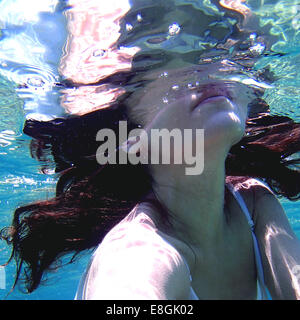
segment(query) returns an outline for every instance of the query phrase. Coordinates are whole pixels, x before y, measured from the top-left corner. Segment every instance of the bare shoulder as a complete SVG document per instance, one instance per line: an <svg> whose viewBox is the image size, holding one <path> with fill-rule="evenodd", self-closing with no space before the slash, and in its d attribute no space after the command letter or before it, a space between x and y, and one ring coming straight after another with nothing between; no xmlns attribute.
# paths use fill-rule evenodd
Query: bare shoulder
<svg viewBox="0 0 300 320"><path fill-rule="evenodd" d="M257 234L264 234L270 231L270 227L274 228L275 226L283 230L292 237L296 238L294 233L291 227L286 214L277 196L273 192L269 186L260 180L255 178L250 178L245 180L235 185L235 186L242 195L247 205L251 210L252 219L253 219L255 227Z"/></svg>
<svg viewBox="0 0 300 320"><path fill-rule="evenodd" d="M154 222L148 214L146 206L142 206L132 212L109 232L95 252L88 274L88 281L89 291L93 293L93 297L99 297L113 299L119 298L126 299L184 299L188 293L189 287L189 280L187 271L181 256L177 250L160 236Z"/></svg>
<svg viewBox="0 0 300 320"><path fill-rule="evenodd" d="M274 198L275 196L269 187L265 183L258 179L250 177L226 177L226 183L230 183L234 188L234 190L238 191L244 200L253 220L257 219L256 218L257 208L257 200L267 195L271 198Z"/></svg>

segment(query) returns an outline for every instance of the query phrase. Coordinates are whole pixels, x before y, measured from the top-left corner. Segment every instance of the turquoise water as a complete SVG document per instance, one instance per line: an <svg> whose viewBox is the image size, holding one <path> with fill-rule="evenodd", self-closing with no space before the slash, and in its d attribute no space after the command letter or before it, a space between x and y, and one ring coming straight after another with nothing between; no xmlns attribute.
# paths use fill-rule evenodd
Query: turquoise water
<svg viewBox="0 0 300 320"><path fill-rule="evenodd" d="M62 91L56 83L60 81L62 69L68 75L73 75L69 60L62 66L61 59L69 54L71 42L66 29L72 2L49 0L38 1L0 0L0 155L1 159L0 176L0 228L10 224L13 210L19 205L40 199L50 198L54 194L56 178L50 165L43 173L39 163L31 157L29 149L31 139L22 133L24 121L29 117L46 120L70 113L78 113L78 107L71 98L80 97ZM123 47L133 50L134 46L140 46L144 53L154 52L158 55L167 52L169 61L175 61L179 56L189 63L206 59L210 55L204 55L200 52L207 52L225 39L236 22L234 17L225 18L221 16L213 1L165 1L165 10L154 11L159 1L143 1L119 1L120 6L131 4L134 9L120 23L128 34L121 42ZM256 51L257 57L252 68L253 73L267 67L273 74L273 81L268 84L263 96L270 106L273 114L287 115L300 122L299 100L300 68L300 1L266 1L246 1L245 5L260 19L252 24L257 29L251 34L266 35L266 48L264 52ZM24 294L16 289L6 299L73 299L79 279L89 258L88 253L79 260L71 265L64 266L57 271L49 274L47 282L31 294ZM0 269L0 298L5 298L13 282L15 268L14 264L10 264L4 269ZM281 200L293 228L300 239L300 215L298 203ZM89 60L93 71L99 57L105 56L105 50L93 40L84 48L76 66L80 65L80 58L85 59L84 53L90 50L94 59ZM0 263L5 263L11 253L4 242L0 242ZM157 59L141 59L143 67L155 68L157 61ZM202 17L209 17L210 30L205 30L201 24ZM89 73L90 83L96 83L98 74ZM192 15L197 22L189 29L188 21ZM82 94L86 101L94 95L92 90L89 96ZM93 104L86 104L85 109L92 110ZM80 74L79 78L81 82L85 81L84 75ZM5 289L1 283L1 278L5 277ZM148 16L149 22L139 26ZM155 16L159 11L161 15L156 21ZM89 70L89 65L84 65L84 70ZM258 39L253 48L261 43ZM126 66L122 65L120 70L126 70ZM86 4L94 2L85 0Z"/></svg>

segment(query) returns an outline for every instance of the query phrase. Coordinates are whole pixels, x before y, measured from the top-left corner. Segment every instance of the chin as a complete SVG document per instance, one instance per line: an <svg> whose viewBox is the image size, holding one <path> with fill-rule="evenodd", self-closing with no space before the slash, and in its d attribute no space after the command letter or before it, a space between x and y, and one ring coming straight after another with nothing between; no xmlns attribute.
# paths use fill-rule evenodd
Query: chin
<svg viewBox="0 0 300 320"><path fill-rule="evenodd" d="M243 137L245 133L245 120L232 111L227 113L221 113L217 115L207 122L204 129L205 133L205 143L208 147L214 145L215 147L219 146L230 147L239 142Z"/></svg>

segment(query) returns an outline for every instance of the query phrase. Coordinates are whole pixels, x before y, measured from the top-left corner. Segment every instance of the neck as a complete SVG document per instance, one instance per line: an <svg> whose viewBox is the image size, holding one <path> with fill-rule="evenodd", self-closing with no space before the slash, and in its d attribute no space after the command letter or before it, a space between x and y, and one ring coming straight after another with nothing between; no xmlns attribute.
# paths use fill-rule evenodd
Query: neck
<svg viewBox="0 0 300 320"><path fill-rule="evenodd" d="M225 174L225 154L221 157L207 154L206 158L210 160L205 162L204 170L200 176L180 176L173 174L166 170L159 170L159 175L156 174L155 182L153 188L155 195L169 213L168 217L172 227L170 231L174 236L194 246L210 248L213 242L215 244L223 240L224 234L225 219L224 210Z"/></svg>

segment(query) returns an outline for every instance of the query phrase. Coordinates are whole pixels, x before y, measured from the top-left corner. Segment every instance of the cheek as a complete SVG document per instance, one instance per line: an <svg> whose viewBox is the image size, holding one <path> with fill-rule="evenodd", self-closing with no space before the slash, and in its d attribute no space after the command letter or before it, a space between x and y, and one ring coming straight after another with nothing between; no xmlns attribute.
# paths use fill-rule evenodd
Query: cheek
<svg viewBox="0 0 300 320"><path fill-rule="evenodd" d="M187 115L184 111L185 107L184 105L177 106L179 105L169 105L165 106L162 106L155 114L152 119L148 121L147 125L145 127L146 130L157 129L166 129L170 130L178 128L180 129L183 128L188 125L189 121L188 117L187 119Z"/></svg>

